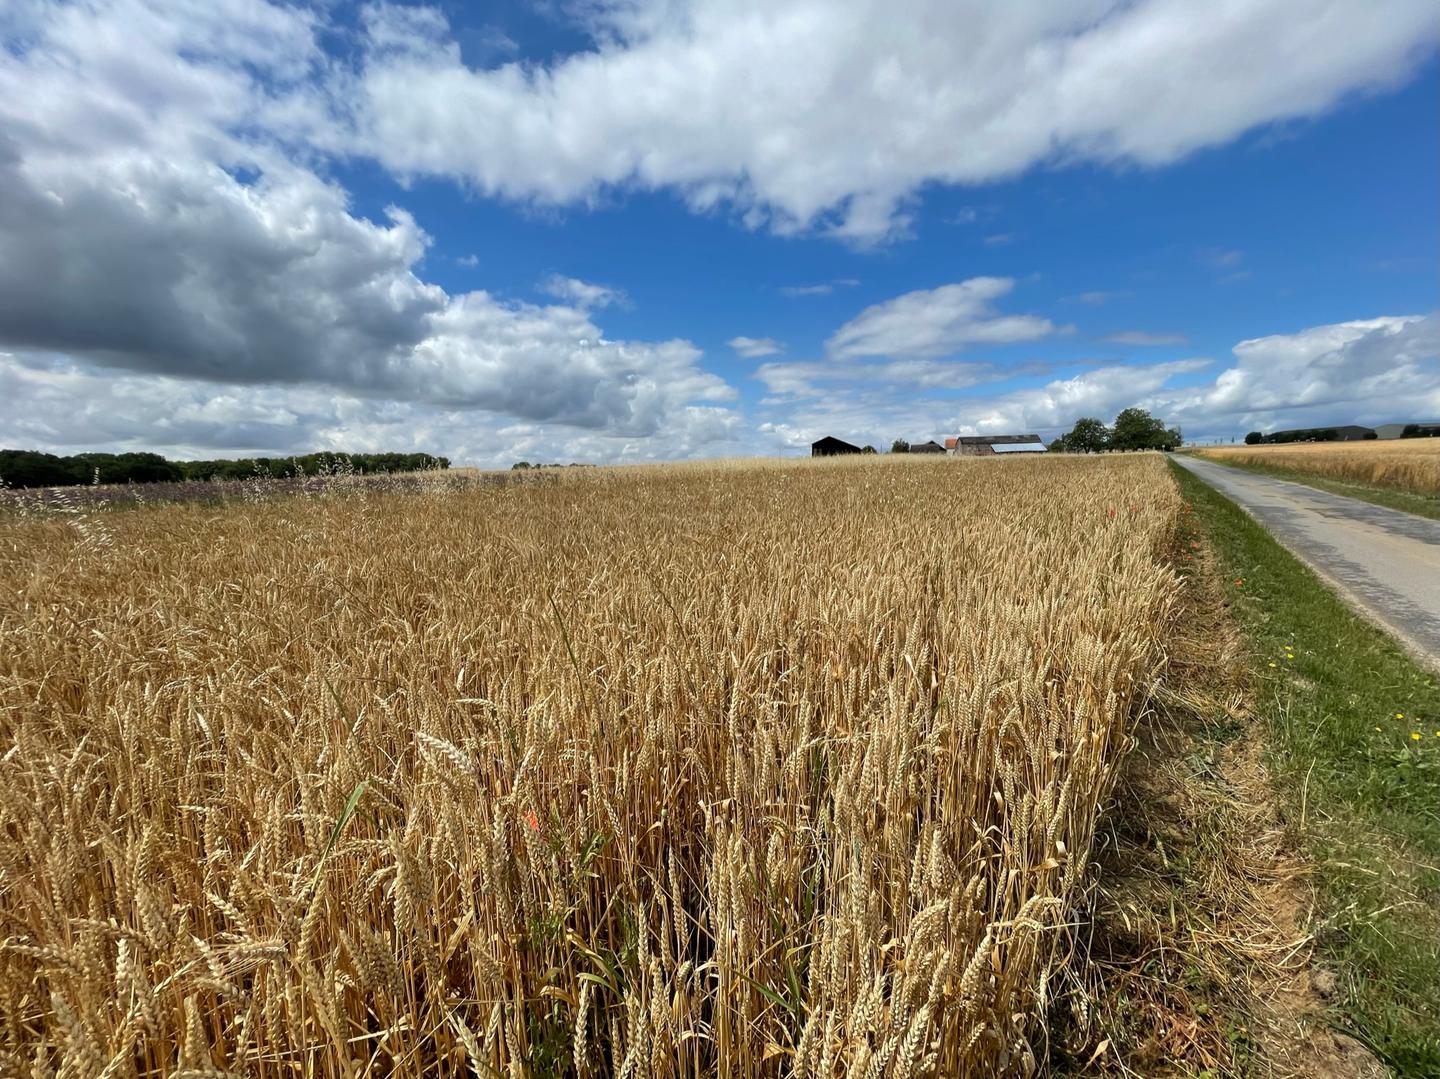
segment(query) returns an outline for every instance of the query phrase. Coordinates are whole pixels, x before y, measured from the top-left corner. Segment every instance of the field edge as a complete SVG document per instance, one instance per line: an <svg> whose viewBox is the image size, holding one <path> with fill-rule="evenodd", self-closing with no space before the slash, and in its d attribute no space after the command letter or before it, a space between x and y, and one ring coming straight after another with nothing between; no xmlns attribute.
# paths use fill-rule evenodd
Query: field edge
<svg viewBox="0 0 1440 1079"><path fill-rule="evenodd" d="M1440 774L1440 695L1434 676L1410 657L1399 642L1352 610L1320 577L1282 547L1257 521L1198 477L1172 463L1177 481L1231 590L1231 605L1245 638L1280 809L1299 846L1314 863L1319 903L1316 932L1321 953L1339 973L1336 1002L1345 1027L1402 1076L1440 1076L1440 1009L1432 993L1440 978Z"/></svg>
<svg viewBox="0 0 1440 1079"><path fill-rule="evenodd" d="M1427 518L1440 520L1440 497L1332 479L1304 471L1232 460L1223 455L1210 455L1196 450L1194 455L1206 460L1232 468L1311 487L1316 489Z"/></svg>

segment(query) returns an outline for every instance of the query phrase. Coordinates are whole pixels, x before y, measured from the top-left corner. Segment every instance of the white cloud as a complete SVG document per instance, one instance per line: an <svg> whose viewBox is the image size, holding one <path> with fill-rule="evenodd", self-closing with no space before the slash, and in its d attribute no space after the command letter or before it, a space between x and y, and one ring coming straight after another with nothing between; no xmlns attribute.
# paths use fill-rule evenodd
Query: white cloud
<svg viewBox="0 0 1440 1079"><path fill-rule="evenodd" d="M1218 376L1214 384L1175 396L1170 407L1207 425L1269 429L1331 423L1378 423L1440 413L1440 315L1424 316L1395 316L1339 323L1239 342L1233 350L1238 363Z"/></svg>
<svg viewBox="0 0 1440 1079"><path fill-rule="evenodd" d="M1213 364L1202 359L1103 368L1037 388L1002 396L980 413L970 413L971 422L1027 422L1035 427L1067 426L1082 414L1110 418L1122 408L1135 403L1196 435L1227 437L1250 430L1354 422L1370 424L1440 413L1440 316L1381 317L1317 327L1295 333L1242 341L1233 350L1237 362L1209 381L1186 386L1173 381L1202 372Z"/></svg>
<svg viewBox="0 0 1440 1079"><path fill-rule="evenodd" d="M984 246L993 247L1007 246L1014 241L1014 235L1010 233L987 235L983 240Z"/></svg>
<svg viewBox="0 0 1440 1079"><path fill-rule="evenodd" d="M594 48L545 63L467 68L452 41L427 19L412 27L385 8L372 21L372 44L350 98L359 147L399 174L455 175L485 193L555 204L587 202L607 187L675 188L699 210L729 204L745 224L785 231L814 227L862 243L901 233L909 226L908 199L925 183L977 184L1010 178L1033 166L1080 161L1160 166L1268 123L1321 113L1350 92L1394 85L1412 73L1440 35L1431 0L1377 0L1367 3L1261 0L1207 8L1201 20L1189 0L1048 0L1025 4L957 5L947 0L918 0L900 10L881 0L740 0L722 5L691 0L628 0L587 5Z"/></svg>
<svg viewBox="0 0 1440 1079"><path fill-rule="evenodd" d="M176 386L211 384L217 402L242 393L273 401L280 388L325 388L344 396L490 413L638 439L667 429L689 407L733 398L733 389L699 367L700 353L686 341L613 341L591 320L588 310L619 299L619 291L559 277L551 285L568 303L543 307L497 299L482 290L452 296L417 273L430 239L407 211L392 206L381 223L355 215L345 191L306 166L283 138L287 125L309 123L317 104L304 93L286 97L323 65L312 12L250 0L225 0L180 8L119 0L111 4L7 8L0 33L27 46L0 53L0 348L69 355L99 369L176 379ZM372 40L401 49L427 34L438 41L447 28L434 12L384 9L370 22ZM226 440L229 419L215 419L216 438Z"/></svg>
<svg viewBox="0 0 1440 1079"><path fill-rule="evenodd" d="M896 437L1035 432L1050 435L1067 430L1079 417L1090 415L1109 420L1125 407L1139 406L1184 429L1188 437L1233 437L1248 431L1354 422L1367 424L1422 419L1440 414L1440 315L1380 318L1325 326L1241 342L1234 349L1236 363L1213 374L1215 361L1202 357L1147 364L1105 365L1041 383L955 397L925 395L940 383L905 378L886 364L766 364L757 373L773 394L769 415L757 429L797 450L824 433L881 446ZM982 363L955 365L948 384L957 389L1005 379L1017 372Z"/></svg>
<svg viewBox="0 0 1440 1079"><path fill-rule="evenodd" d="M587 310L614 305L628 306L628 298L622 290L552 273L537 286L543 293L565 301L583 310Z"/></svg>
<svg viewBox="0 0 1440 1079"><path fill-rule="evenodd" d="M859 280L854 278L838 278L831 281L816 284L796 286L784 286L779 289L780 293L788 297L803 297L825 295L829 295L838 288L853 288L860 284Z"/></svg>
<svg viewBox="0 0 1440 1079"><path fill-rule="evenodd" d="M421 402L388 400L308 386L229 386L175 376L104 371L58 356L0 353L0 427L5 443L54 452L149 450L184 458L316 451L422 451L448 456L457 464L502 468L517 460L616 462L777 452L774 444L758 444L743 416L729 407L687 404L663 412L653 430L643 433L577 427L553 421L519 420L499 414Z"/></svg>
<svg viewBox="0 0 1440 1079"><path fill-rule="evenodd" d="M929 290L918 290L869 307L834 333L826 345L831 355L841 359L874 356L914 357L947 355L975 343L995 344L1034 340L1056 333L1058 328L1047 319L1029 315L1000 315L990 302L1011 292L1014 286L1013 278L979 277Z"/></svg>
<svg viewBox="0 0 1440 1079"><path fill-rule="evenodd" d="M1186 343L1187 339L1184 335L1175 333L1156 333L1144 331L1123 331L1108 335L1103 339L1110 343L1142 347L1155 346L1180 345Z"/></svg>
<svg viewBox="0 0 1440 1079"><path fill-rule="evenodd" d="M1212 361L1204 358L1193 358L1148 365L1116 365L1101 367L1037 387L1021 389L965 407L956 416L961 433L990 433L1013 430L1056 430L1067 428L1080 416L1098 416L1108 420L1124 408L1132 405L1149 406L1156 394L1178 377L1193 374L1212 366Z"/></svg>
<svg viewBox="0 0 1440 1079"><path fill-rule="evenodd" d="M729 340L728 345L740 356L746 358L757 358L777 354L784 350L784 345L772 338L756 338L745 336L737 336Z"/></svg>
<svg viewBox="0 0 1440 1079"><path fill-rule="evenodd" d="M587 202L615 187L676 188L697 209L733 208L750 227L827 230L861 243L904 229L919 184L994 180L1038 164L1080 159L1158 164L1272 118L1313 114L1345 91L1403 77L1435 32L1419 0L1386 0L1377 7L1269 0L1209 13L1203 32L1180 0L1013 5L962 11L937 1L878 19L866 0L694 7L681 0L591 5L594 48L546 63L467 69L445 19L432 8L369 8L358 67L325 52L327 8L232 0L179 4L145 0L96 0L0 5L0 433L4 441L47 448L150 448L194 454L312 449L424 449L487 465L514 459L608 460L773 451L827 430L882 444L890 437L1054 426L1139 403L1199 431L1440 415L1435 317L1378 319L1241 342L1234 367L1205 382L1205 360L1094 368L1037 386L997 381L1036 370L944 359L968 347L1039 339L1062 330L1041 315L997 312L1014 281L984 276L871 305L834 334L825 361L762 364L757 374L775 400L750 419L687 340L610 340L594 313L624 297L619 289L558 276L541 283L556 304L518 303L481 290L451 294L423 277L430 237L403 207L363 217L327 170L330 162L369 152L398 173L453 175L478 191L549 204ZM1219 248L1195 256L1218 275L1245 274L1243 253ZM820 296L857 283L842 277L781 291Z"/></svg>

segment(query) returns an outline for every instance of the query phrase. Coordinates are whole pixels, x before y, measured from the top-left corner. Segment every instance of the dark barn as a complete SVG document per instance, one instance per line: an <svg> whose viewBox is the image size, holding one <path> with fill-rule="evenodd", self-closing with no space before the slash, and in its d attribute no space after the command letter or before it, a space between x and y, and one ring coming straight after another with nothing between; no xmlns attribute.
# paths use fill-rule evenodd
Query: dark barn
<svg viewBox="0 0 1440 1079"><path fill-rule="evenodd" d="M919 444L912 444L908 452L912 454L920 453L923 454L943 454L946 452L944 447L932 440Z"/></svg>
<svg viewBox="0 0 1440 1079"><path fill-rule="evenodd" d="M811 444L812 457L822 457L853 454L858 454L862 452L860 448L831 436L827 436Z"/></svg>

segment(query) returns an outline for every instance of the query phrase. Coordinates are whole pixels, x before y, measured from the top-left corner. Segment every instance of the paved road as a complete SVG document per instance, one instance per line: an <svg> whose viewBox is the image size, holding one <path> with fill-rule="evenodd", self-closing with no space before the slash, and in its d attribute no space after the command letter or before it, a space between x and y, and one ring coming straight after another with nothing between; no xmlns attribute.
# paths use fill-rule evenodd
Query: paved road
<svg viewBox="0 0 1440 1079"><path fill-rule="evenodd" d="M1440 522L1216 463L1187 454L1175 454L1172 459L1211 484L1257 519L1285 546L1338 589L1351 604L1395 634L1432 667L1440 669Z"/></svg>

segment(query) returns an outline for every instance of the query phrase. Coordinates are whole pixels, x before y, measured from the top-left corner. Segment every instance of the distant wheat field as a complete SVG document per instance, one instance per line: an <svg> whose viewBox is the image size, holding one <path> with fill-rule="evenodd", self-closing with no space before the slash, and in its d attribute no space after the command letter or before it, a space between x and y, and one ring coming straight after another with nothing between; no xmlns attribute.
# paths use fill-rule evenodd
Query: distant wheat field
<svg viewBox="0 0 1440 1079"><path fill-rule="evenodd" d="M527 483L433 491L359 492L0 517L0 1073L88 1076L752 1075L857 1076L1028 1074L1046 1054L1043 1014L1062 987L1073 910L1089 888L1091 840L1134 720L1161 676L1179 582L1167 563L1181 502L1160 455L961 462L888 459L578 471Z"/></svg>
<svg viewBox="0 0 1440 1079"><path fill-rule="evenodd" d="M1284 469L1311 476L1427 495L1440 495L1440 437L1331 443L1300 443L1250 446L1206 447L1195 450L1199 455L1233 463Z"/></svg>

